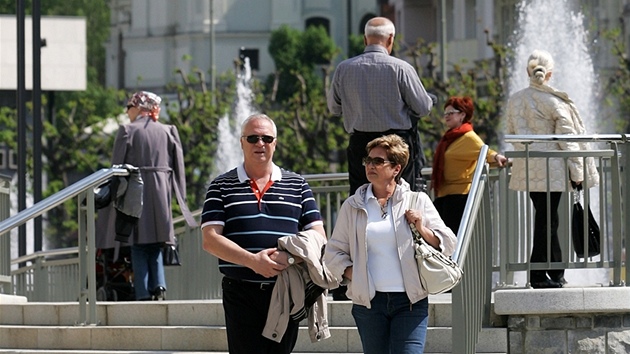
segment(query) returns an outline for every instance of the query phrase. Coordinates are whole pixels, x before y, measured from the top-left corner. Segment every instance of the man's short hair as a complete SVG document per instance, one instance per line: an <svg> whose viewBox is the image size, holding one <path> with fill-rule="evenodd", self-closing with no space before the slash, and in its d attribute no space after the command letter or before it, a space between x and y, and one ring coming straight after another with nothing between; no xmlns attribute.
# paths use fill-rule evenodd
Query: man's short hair
<svg viewBox="0 0 630 354"><path fill-rule="evenodd" d="M376 25L371 24L378 21L372 21L373 19L367 22L365 26L364 33L366 36L387 37L390 35L395 36L395 27L393 23L388 19L384 18L379 18L382 20L377 22L380 24Z"/></svg>

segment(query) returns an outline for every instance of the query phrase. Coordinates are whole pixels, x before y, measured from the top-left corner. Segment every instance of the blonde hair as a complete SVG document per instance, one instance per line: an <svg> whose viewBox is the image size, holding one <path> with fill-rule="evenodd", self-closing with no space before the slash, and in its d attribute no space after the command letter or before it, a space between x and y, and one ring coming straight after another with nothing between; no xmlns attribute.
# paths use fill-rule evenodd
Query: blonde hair
<svg viewBox="0 0 630 354"><path fill-rule="evenodd" d="M527 71L531 82L539 84L543 84L548 73L553 71L554 65L554 61L550 53L546 51L542 50L534 50L530 55L528 59L527 67Z"/></svg>
<svg viewBox="0 0 630 354"><path fill-rule="evenodd" d="M373 148L380 147L386 150L388 160L393 162L398 165L401 165L401 170L404 170L408 162L410 154L408 144L399 136L395 134L389 134L391 135L382 136L374 139L367 144L366 151L369 153ZM398 173L394 178L397 183L400 179L402 174Z"/></svg>

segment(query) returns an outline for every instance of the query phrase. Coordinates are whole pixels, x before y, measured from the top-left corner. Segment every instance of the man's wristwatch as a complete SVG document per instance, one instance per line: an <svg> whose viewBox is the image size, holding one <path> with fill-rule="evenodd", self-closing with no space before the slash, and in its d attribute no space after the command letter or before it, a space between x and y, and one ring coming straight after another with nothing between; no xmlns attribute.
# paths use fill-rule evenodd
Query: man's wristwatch
<svg viewBox="0 0 630 354"><path fill-rule="evenodd" d="M295 262L295 258L290 254L288 254L288 263L289 265L293 265Z"/></svg>

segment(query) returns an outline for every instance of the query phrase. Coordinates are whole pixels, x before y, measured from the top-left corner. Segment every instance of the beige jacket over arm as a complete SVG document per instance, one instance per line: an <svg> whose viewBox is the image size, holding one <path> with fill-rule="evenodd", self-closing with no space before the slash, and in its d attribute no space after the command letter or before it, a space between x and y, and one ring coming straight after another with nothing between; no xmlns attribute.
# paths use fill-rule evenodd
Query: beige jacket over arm
<svg viewBox="0 0 630 354"><path fill-rule="evenodd" d="M330 337L327 319L327 290L318 296L316 302L309 308L305 308L305 295L309 287L315 285L325 289L336 288L339 284L323 263L323 250L326 244L325 236L314 230L299 231L295 236L286 236L278 239L278 249L289 253L304 260L304 262L290 266L278 275L273 291L266 324L262 332L263 336L276 342L280 342L287 328L290 317L300 316L304 311L308 311L308 324L311 341L316 342Z"/></svg>

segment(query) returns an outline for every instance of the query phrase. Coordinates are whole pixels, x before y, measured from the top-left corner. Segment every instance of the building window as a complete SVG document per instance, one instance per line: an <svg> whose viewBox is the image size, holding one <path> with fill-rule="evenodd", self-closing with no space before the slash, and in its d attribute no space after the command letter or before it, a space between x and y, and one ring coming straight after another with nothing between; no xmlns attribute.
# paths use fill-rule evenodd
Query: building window
<svg viewBox="0 0 630 354"><path fill-rule="evenodd" d="M239 58L243 64L246 57L250 59L249 60L251 70L256 70L256 71L260 70L259 65L259 49L254 49L241 47L239 51Z"/></svg>
<svg viewBox="0 0 630 354"><path fill-rule="evenodd" d="M7 169L7 156L6 152L5 147L1 147L3 148L0 148L0 169L2 170Z"/></svg>
<svg viewBox="0 0 630 354"><path fill-rule="evenodd" d="M9 152L9 169L16 170L18 169L17 157L17 153L12 149L10 149Z"/></svg>
<svg viewBox="0 0 630 354"><path fill-rule="evenodd" d="M313 17L307 19L305 28L308 28L312 26L320 26L324 28L328 36L330 36L330 22L328 19L321 17Z"/></svg>
<svg viewBox="0 0 630 354"><path fill-rule="evenodd" d="M368 21L376 16L375 14L369 13L362 17L362 18L359 25L358 33L363 35L365 31L365 27Z"/></svg>

